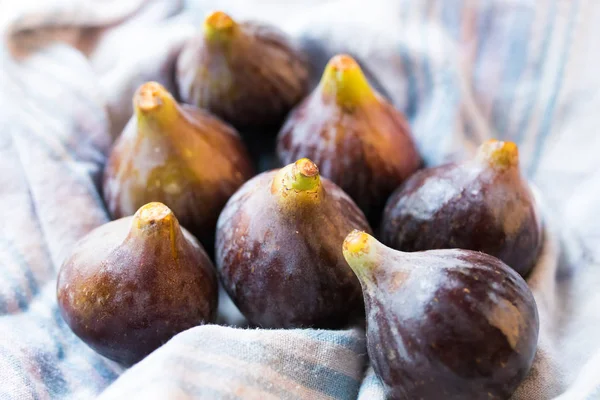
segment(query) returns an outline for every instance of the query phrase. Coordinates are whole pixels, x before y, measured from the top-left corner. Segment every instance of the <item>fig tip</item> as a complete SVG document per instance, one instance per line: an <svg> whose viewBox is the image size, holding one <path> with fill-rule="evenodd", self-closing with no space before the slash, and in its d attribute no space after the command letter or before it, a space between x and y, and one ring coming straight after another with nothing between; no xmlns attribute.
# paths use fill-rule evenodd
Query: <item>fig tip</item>
<svg viewBox="0 0 600 400"><path fill-rule="evenodd" d="M364 231L355 229L347 235L343 243L344 254L355 256L360 256L360 255L368 253L370 248L371 236Z"/></svg>
<svg viewBox="0 0 600 400"><path fill-rule="evenodd" d="M317 166L314 162L307 158L303 158L296 161L295 165L299 173L305 177L313 177L319 174L319 170Z"/></svg>
<svg viewBox="0 0 600 400"><path fill-rule="evenodd" d="M508 141L502 141L495 139L490 139L483 143L478 150L477 158L486 162L493 167L501 169L504 169L517 166L519 162L519 154L518 147L514 142Z"/></svg>
<svg viewBox="0 0 600 400"><path fill-rule="evenodd" d="M174 215L170 208L160 202L151 202L144 205L138 209L134 216L137 227L142 228L149 226L153 226L164 221L168 223L175 219Z"/></svg>
<svg viewBox="0 0 600 400"><path fill-rule="evenodd" d="M295 162L286 165L278 170L272 181L271 188L271 193L278 193L283 198L287 198L294 193L301 196L291 196L297 200L302 199L313 202L320 198L322 191L321 179L319 174L319 170L316 164L308 158L301 158Z"/></svg>
<svg viewBox="0 0 600 400"><path fill-rule="evenodd" d="M360 69L360 67L354 58L347 54L337 54L331 58L328 64L328 67L336 71L344 71L354 69Z"/></svg>
<svg viewBox="0 0 600 400"><path fill-rule="evenodd" d="M330 59L324 70L321 80L320 86L326 96L333 96L339 106L356 106L367 102L372 101L376 98L375 94L357 61L347 54L339 54Z"/></svg>
<svg viewBox="0 0 600 400"><path fill-rule="evenodd" d="M213 11L205 18L204 23L204 31L207 38L222 38L226 37L233 32L237 24L229 15L222 11Z"/></svg>
<svg viewBox="0 0 600 400"><path fill-rule="evenodd" d="M368 286L372 279L373 273L378 267L379 259L375 248L378 242L371 235L364 231L355 229L348 234L344 240L342 247L342 253L347 263L362 284Z"/></svg>
<svg viewBox="0 0 600 400"><path fill-rule="evenodd" d="M318 189L320 185L320 179L318 167L314 162L307 158L301 158L291 165L290 187L298 191L314 191Z"/></svg>
<svg viewBox="0 0 600 400"><path fill-rule="evenodd" d="M167 91L160 83L154 81L150 81L141 85L136 92L134 96L134 104L135 108L144 111L149 111L157 109L164 103Z"/></svg>

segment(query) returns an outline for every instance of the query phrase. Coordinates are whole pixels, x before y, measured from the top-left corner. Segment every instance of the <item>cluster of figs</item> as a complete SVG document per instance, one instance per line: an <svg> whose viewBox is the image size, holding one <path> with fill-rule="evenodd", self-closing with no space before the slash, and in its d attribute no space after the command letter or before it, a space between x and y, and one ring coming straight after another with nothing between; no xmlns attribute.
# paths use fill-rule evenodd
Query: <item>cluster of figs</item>
<svg viewBox="0 0 600 400"><path fill-rule="evenodd" d="M514 143L490 140L481 145L472 159L425 169L404 115L371 87L357 62L348 55L337 55L329 61L317 86L310 92L307 59L281 31L257 22L237 22L221 11L206 17L201 32L187 43L178 57L176 71L179 101L156 81L143 84L133 96L134 114L113 147L104 171L103 196L113 221L96 228L78 242L60 269L57 285L58 307L72 331L97 352L126 366L135 364L179 332L198 325L216 323L219 281L251 326L265 328L306 328L341 329L365 323L369 360L391 399L507 399L529 372L536 350L539 323L535 301L524 279L536 261L543 241L540 217L531 189L519 170L518 149ZM241 132L258 130L280 126L276 149L281 167L256 174Z"/></svg>

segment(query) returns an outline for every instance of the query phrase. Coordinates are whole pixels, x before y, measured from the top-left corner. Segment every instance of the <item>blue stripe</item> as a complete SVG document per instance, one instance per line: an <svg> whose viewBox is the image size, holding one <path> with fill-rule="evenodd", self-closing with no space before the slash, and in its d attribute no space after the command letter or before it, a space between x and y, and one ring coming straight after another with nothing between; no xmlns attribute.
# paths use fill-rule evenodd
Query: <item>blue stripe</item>
<svg viewBox="0 0 600 400"><path fill-rule="evenodd" d="M240 397L231 397L229 393L223 392L207 387L203 384L205 382L183 382L170 375L164 376L154 377L150 383L149 383L142 379L137 381L135 385L123 385L119 390L120 398L126 398L139 399L139 392L145 390L149 385L151 388L158 387L172 388L176 386L178 392L183 392L188 398L209 399L237 399Z"/></svg>
<svg viewBox="0 0 600 400"><path fill-rule="evenodd" d="M4 297L2 293L0 293L0 316L3 316L7 314L8 312L7 301L5 297ZM2 278L5 279L5 277Z"/></svg>
<svg viewBox="0 0 600 400"><path fill-rule="evenodd" d="M37 294L38 290L38 286L36 281L28 264L24 258L12 244L8 241L3 241L2 244L4 244L3 248L9 255L10 260L8 262L14 263L19 266L18 270L23 273L15 275L13 274L9 274L8 271L4 271L3 279L10 289L11 294L17 302L18 309L17 312L25 311L28 307L30 298ZM0 297L0 310L3 315L8 314L7 299ZM31 292L31 296L27 297L23 289L22 284L23 279L29 288Z"/></svg>
<svg viewBox="0 0 600 400"><path fill-rule="evenodd" d="M352 393L356 395L360 382L353 378L335 370L319 365L277 349L269 347L259 341L250 344L246 342L233 339L228 340L215 346L205 347L203 352L219 355L225 355L245 361L254 363L259 362L264 365L268 365L272 369L304 386L335 398L347 398ZM286 368L292 364L294 368ZM315 381L314 376L320 376ZM287 360L283 364L282 360Z"/></svg>
<svg viewBox="0 0 600 400"><path fill-rule="evenodd" d="M61 397L69 393L69 386L57 364L55 358L46 352L38 351L35 348L36 352L34 358L41 378L52 399L53 398Z"/></svg>
<svg viewBox="0 0 600 400"><path fill-rule="evenodd" d="M474 94L476 97L478 89L485 88L485 83L481 84L487 79L488 75L486 68L486 55L484 51L487 45L494 45L491 39L494 26L494 3L490 0L479 2L481 8L477 12L477 25L476 30L477 44L475 52L473 74L470 79L473 84ZM464 131L467 139L472 143L479 145L478 140L478 135L473 132L473 127L470 120L466 120Z"/></svg>
<svg viewBox="0 0 600 400"><path fill-rule="evenodd" d="M553 0L550 5L548 19L544 30L542 46L542 51L538 59L536 60L534 68L535 72L530 78L534 83L533 93L529 96L523 117L517 125L517 129L514 141L518 144L522 143L525 132L534 111L534 106L537 102L539 95L541 86L543 71L546 62L552 31L554 27L554 22L557 12L557 0Z"/></svg>
<svg viewBox="0 0 600 400"><path fill-rule="evenodd" d="M279 398L288 398L292 395L290 392L273 384L270 380L255 376L245 371L241 371L244 375L240 376L240 369L236 367L224 366L217 365L210 363L210 359L206 362L196 358L182 356L168 360L165 364L171 363L177 366L182 365L194 373L201 371L205 371L217 376L234 377L243 381L244 385L261 391L270 393Z"/></svg>
<svg viewBox="0 0 600 400"><path fill-rule="evenodd" d="M481 76L486 78L487 72L485 69L485 62L484 51L487 45L491 43L492 33L495 26L493 17L494 13L493 6L493 2L489 0L480 3L482 8L477 11L477 27L476 29L477 45L475 53L475 67L473 71L475 77Z"/></svg>
<svg viewBox="0 0 600 400"><path fill-rule="evenodd" d="M404 45L401 45L399 52L402 62L403 69L405 73L405 80L407 84L407 89L408 95L406 109L404 113L409 120L412 121L416 113L418 100L418 96L417 77L415 73L414 63L411 58L410 49L405 44L411 40L404 40ZM402 23L405 28L408 24L407 11L406 6L413 3L409 1L404 1L402 13L403 18ZM406 30L403 35L407 36Z"/></svg>
<svg viewBox="0 0 600 400"><path fill-rule="evenodd" d="M423 81L423 90L422 97L426 99L431 92L433 77L431 65L431 48L429 40L429 29L428 20L434 7L434 0L429 0L423 9L423 13L421 25L422 29L422 38L424 53L422 60L423 65L422 66L424 74ZM429 102L427 100L422 100L421 103L425 105Z"/></svg>
<svg viewBox="0 0 600 400"><path fill-rule="evenodd" d="M104 358L99 356L93 360L92 365L93 369L103 378L106 383L110 383L117 379L119 375L112 370L108 368L106 362Z"/></svg>
<svg viewBox="0 0 600 400"><path fill-rule="evenodd" d="M364 337L361 338L356 336L352 331L344 332L336 332L324 330L305 330L301 333L312 340L339 345L357 354L365 354L366 350L366 343Z"/></svg>
<svg viewBox="0 0 600 400"><path fill-rule="evenodd" d="M52 310L52 326L56 329L50 335L53 339L57 347L55 351L59 359L64 358L63 350L66 346L72 352L79 348L84 348L92 357L88 357L85 352L81 352L81 356L86 362L88 366L92 369L108 383L112 383L119 375L109 367L105 358L95 353L79 338L72 332L62 317L58 307L55 304ZM70 369L79 380L87 378L87 372L78 367ZM42 316L36 316L39 318Z"/></svg>
<svg viewBox="0 0 600 400"><path fill-rule="evenodd" d="M545 143L551 131L551 126L558 97L563 82L565 66L568 58L568 54L571 47L574 28L575 17L578 13L580 1L576 0L572 7L569 19L565 43L561 55L559 69L553 87L553 91L548 105L544 114L533 156L530 165L529 176L533 177L537 170Z"/></svg>
<svg viewBox="0 0 600 400"><path fill-rule="evenodd" d="M24 292L18 283L14 286L17 293L17 300L21 311L25 311L29 306L30 300L39 293L39 285L28 263L24 257L18 250L16 246L10 241L5 241L6 248L13 259L21 267L20 270L23 271L22 279L23 277L30 293L30 296L25 296Z"/></svg>
<svg viewBox="0 0 600 400"><path fill-rule="evenodd" d="M461 95L458 72L455 67L454 59L449 59L448 68L443 68L439 71L439 75L437 84L435 101L436 107L435 121L432 121L429 134L430 139L429 144L426 148L432 150L430 154L424 154L427 164L437 163L446 152L448 142L451 138L451 131L454 127L459 114ZM449 34L450 39L455 43L462 43L461 35L462 15L461 10L464 8L461 1L452 3L448 2L440 3L442 8L440 17L445 32ZM473 135L469 133L468 127L465 127L465 136L472 142L476 141Z"/></svg>
<svg viewBox="0 0 600 400"><path fill-rule="evenodd" d="M29 393L26 394L32 397L30 399L36 400L40 398L38 394L35 391L35 386L28 372L22 366L20 362L21 360L16 356L6 347L0 346L0 357L5 360L7 360L9 365L13 367L10 371L10 375L14 377L18 377L20 381L24 383L22 386L23 390L28 389ZM10 393L11 396L14 396L14 393ZM4 386L7 382L3 382ZM14 350L14 346L12 346ZM25 393L21 393L22 395ZM11 398L10 396L7 398Z"/></svg>
<svg viewBox="0 0 600 400"><path fill-rule="evenodd" d="M509 41L508 51L503 56L505 63L501 78L502 84L500 88L500 95L496 101L494 101L492 109L492 122L499 137L505 139L511 139L515 132L507 132L507 126L512 114L511 110L515 103L516 87L525 70L529 50L528 47L529 41L522 38L529 38L534 17L534 11L533 7L517 6L512 14L513 16L510 24L503 34Z"/></svg>

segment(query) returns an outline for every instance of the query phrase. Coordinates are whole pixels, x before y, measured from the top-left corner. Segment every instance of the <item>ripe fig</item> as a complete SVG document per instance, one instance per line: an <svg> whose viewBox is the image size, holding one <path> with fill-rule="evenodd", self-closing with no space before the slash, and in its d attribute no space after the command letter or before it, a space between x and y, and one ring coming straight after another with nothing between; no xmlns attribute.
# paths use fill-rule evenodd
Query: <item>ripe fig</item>
<svg viewBox="0 0 600 400"><path fill-rule="evenodd" d="M253 175L253 168L247 152L237 132L228 125L204 111L191 106L179 105L163 86L153 81L140 86L133 98L135 113L113 147L104 172L104 197L109 211L113 218L131 215L140 207L148 202L159 201L171 208L178 217L182 225L189 230L209 249L213 248L215 227L218 215L231 195L248 179Z"/></svg>
<svg viewBox="0 0 600 400"><path fill-rule="evenodd" d="M57 296L59 309L64 319L76 335L101 355L127 366L136 363L178 333L194 326L215 321L218 299L217 276L213 265L202 247L188 231L181 227L172 211L162 203L155 202L144 205L134 215L110 222L95 229L80 240L62 265L57 279Z"/></svg>
<svg viewBox="0 0 600 400"><path fill-rule="evenodd" d="M401 251L414 251L447 248L458 248L481 251L499 258L523 276L527 275L537 259L542 243L541 218L531 190L519 169L518 148L514 143L490 140L481 145L474 159L418 171L388 199L381 225L382 242Z"/></svg>
<svg viewBox="0 0 600 400"><path fill-rule="evenodd" d="M374 370L381 380L390 399L451 399L507 399L527 375L536 353L539 324L535 300L525 281L513 270L496 258L483 253L466 250L452 249L405 253L387 247L365 232L354 231L344 240L343 251L345 258L360 280L365 300L367 321L367 348Z"/></svg>
<svg viewBox="0 0 600 400"><path fill-rule="evenodd" d="M308 157L321 167L322 175L332 180L348 193L371 221L379 221L383 207L389 195L406 179L421 166L422 162L411 136L409 125L403 115L370 86L357 62L348 55L337 55L330 60L316 89L290 113L278 136L277 151L280 161L286 164L300 157ZM353 165L353 173L348 174L348 165Z"/></svg>
<svg viewBox="0 0 600 400"><path fill-rule="evenodd" d="M344 260L341 247L346 234L355 228L366 230L370 229L361 211L343 191L329 180L320 177L317 166L308 159L301 159L283 168L262 173L244 184L228 202L217 222L216 260L220 278L226 291L251 324L267 328L315 327L322 328L338 328L364 315L360 284Z"/></svg>
<svg viewBox="0 0 600 400"><path fill-rule="evenodd" d="M285 34L273 26L251 21L237 22L223 12L217 11L208 15L199 34L186 43L177 60L176 76L179 92L184 102L206 109L231 123L239 129L279 125L291 108L305 96L308 90L308 66L305 56L295 48Z"/></svg>

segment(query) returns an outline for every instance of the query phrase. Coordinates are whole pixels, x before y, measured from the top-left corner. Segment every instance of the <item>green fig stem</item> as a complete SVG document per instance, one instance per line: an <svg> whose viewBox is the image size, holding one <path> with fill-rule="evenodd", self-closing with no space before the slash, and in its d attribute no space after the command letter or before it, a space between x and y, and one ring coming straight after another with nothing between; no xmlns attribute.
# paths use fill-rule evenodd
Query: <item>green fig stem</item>
<svg viewBox="0 0 600 400"><path fill-rule="evenodd" d="M227 14L221 11L215 11L208 15L204 21L203 28L204 35L207 40L211 42L224 42L231 38L238 26L236 22Z"/></svg>
<svg viewBox="0 0 600 400"><path fill-rule="evenodd" d="M490 139L482 144L477 151L476 159L487 164L497 170L504 170L515 167L518 167L519 163L519 154L517 145L515 143L507 141L499 141L495 139Z"/></svg>
<svg viewBox="0 0 600 400"><path fill-rule="evenodd" d="M304 199L311 202L318 201L322 195L322 186L318 168L315 163L307 158L302 158L293 163L281 168L273 180L271 191L280 195L281 199L288 199L293 198L297 200Z"/></svg>
<svg viewBox="0 0 600 400"><path fill-rule="evenodd" d="M176 244L177 236L181 229L177 219L171 210L165 204L158 202L150 202L139 208L133 217L132 224L132 232L142 236L159 235L163 235L169 238L173 258L177 259L177 248Z"/></svg>
<svg viewBox="0 0 600 400"><path fill-rule="evenodd" d="M338 105L351 107L363 104L376 98L374 90L372 89L357 62L348 55L343 54L335 56L328 62L321 79L320 85L324 94L334 96Z"/></svg>
<svg viewBox="0 0 600 400"><path fill-rule="evenodd" d="M146 82L138 88L133 99L133 103L135 112L139 125L156 124L160 126L164 126L169 124L176 120L180 114L176 100L173 97L163 86L156 82Z"/></svg>
<svg viewBox="0 0 600 400"><path fill-rule="evenodd" d="M373 270L377 268L378 261L377 250L376 248L378 243L376 239L366 232L355 229L346 236L342 248L344 257L349 265L361 282L365 283L370 282Z"/></svg>
<svg viewBox="0 0 600 400"><path fill-rule="evenodd" d="M293 189L301 191L315 191L320 185L320 179L318 167L312 161L307 158L302 158L294 163L291 169L292 175L288 181Z"/></svg>

